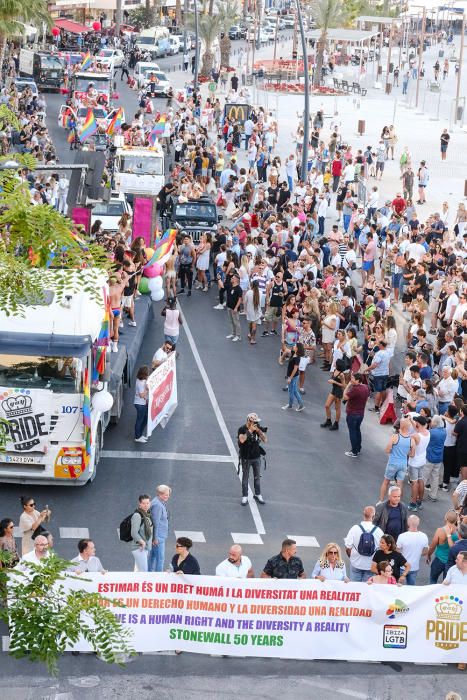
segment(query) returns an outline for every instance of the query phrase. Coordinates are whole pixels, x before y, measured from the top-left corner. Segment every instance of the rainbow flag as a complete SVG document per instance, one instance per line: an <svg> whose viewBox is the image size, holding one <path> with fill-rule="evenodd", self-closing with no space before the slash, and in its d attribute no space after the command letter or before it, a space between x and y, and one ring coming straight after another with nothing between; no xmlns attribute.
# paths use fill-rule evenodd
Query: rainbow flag
<svg viewBox="0 0 467 700"><path fill-rule="evenodd" d="M85 447L84 462L86 468L90 460L92 440L91 423L91 412L90 389L90 383L89 370L86 368L84 372L83 391L84 398L83 403L83 413L84 435Z"/></svg>
<svg viewBox="0 0 467 700"><path fill-rule="evenodd" d="M108 125L106 131L107 135L113 135L117 131L121 129L123 117L123 109L120 107Z"/></svg>
<svg viewBox="0 0 467 700"><path fill-rule="evenodd" d="M158 137L160 136L165 132L166 116L165 114L162 114L159 119L154 125L149 135L148 140L151 146L155 146L154 145Z"/></svg>
<svg viewBox="0 0 467 700"><path fill-rule="evenodd" d="M172 249L175 242L177 233L176 229L167 229L163 235L159 238L154 247L154 254L145 266L149 267L156 262L160 265L162 265L168 260L172 253Z"/></svg>
<svg viewBox="0 0 467 700"><path fill-rule="evenodd" d="M74 142L75 138L75 129L71 129L67 137L67 142L71 144L72 143Z"/></svg>
<svg viewBox="0 0 467 700"><path fill-rule="evenodd" d="M85 55L84 55L80 68L80 70L87 70L92 64L92 59L89 49Z"/></svg>
<svg viewBox="0 0 467 700"><path fill-rule="evenodd" d="M92 378L93 382L97 382L99 380L99 376L105 373L107 354L106 349L109 345L110 341L110 301L106 289L103 287L103 296L105 309L100 331L97 339L93 345L93 355L94 359L93 366L93 374Z"/></svg>
<svg viewBox="0 0 467 700"><path fill-rule="evenodd" d="M92 109L88 109L88 112L85 120L82 126L78 132L78 139L82 142L87 138L97 132L98 128L96 121L94 117Z"/></svg>

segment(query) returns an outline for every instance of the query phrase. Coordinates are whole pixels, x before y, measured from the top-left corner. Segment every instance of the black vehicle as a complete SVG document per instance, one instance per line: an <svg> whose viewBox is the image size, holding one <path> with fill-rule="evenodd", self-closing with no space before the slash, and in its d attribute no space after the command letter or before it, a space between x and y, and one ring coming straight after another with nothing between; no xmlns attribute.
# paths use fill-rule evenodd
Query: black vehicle
<svg viewBox="0 0 467 700"><path fill-rule="evenodd" d="M240 39L242 31L239 25L234 25L229 29L228 33L229 39L232 40Z"/></svg>
<svg viewBox="0 0 467 700"><path fill-rule="evenodd" d="M60 89L64 78L64 65L58 56L45 52L40 52L29 49L21 49L19 60L19 72L21 76L25 76L33 79L37 85L39 89Z"/></svg>
<svg viewBox="0 0 467 700"><path fill-rule="evenodd" d="M190 235L194 243L198 244L203 233L210 233L215 234L217 230L217 225L220 220L215 202L209 196L204 196L199 199L191 199L186 202L180 202L176 199L172 201L171 212L166 212L170 220L170 225L178 230L177 240L181 241L184 235Z"/></svg>

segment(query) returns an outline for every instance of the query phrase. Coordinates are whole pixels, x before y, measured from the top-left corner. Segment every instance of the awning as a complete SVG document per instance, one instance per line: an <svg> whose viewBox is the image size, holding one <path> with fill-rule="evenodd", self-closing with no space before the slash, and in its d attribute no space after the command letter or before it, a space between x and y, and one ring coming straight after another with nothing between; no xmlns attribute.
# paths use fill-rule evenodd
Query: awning
<svg viewBox="0 0 467 700"><path fill-rule="evenodd" d="M57 19L54 23L56 27L72 33L79 34L85 33L93 31L92 28L74 21L67 19Z"/></svg>

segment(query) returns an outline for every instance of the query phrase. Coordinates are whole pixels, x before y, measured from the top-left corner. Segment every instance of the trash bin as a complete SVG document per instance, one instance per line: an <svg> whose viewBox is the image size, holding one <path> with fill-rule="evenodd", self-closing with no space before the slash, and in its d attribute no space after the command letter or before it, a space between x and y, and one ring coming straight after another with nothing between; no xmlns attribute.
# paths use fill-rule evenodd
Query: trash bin
<svg viewBox="0 0 467 700"><path fill-rule="evenodd" d="M385 94L387 94L387 95L391 94L392 88L392 84L387 82L385 86Z"/></svg>
<svg viewBox="0 0 467 700"><path fill-rule="evenodd" d="M464 109L463 106L458 106L457 111L457 115L456 117L457 121L462 121L463 117L463 113Z"/></svg>
<svg viewBox="0 0 467 700"><path fill-rule="evenodd" d="M445 57L444 56L444 50L439 50L439 55L438 53L439 58Z"/></svg>
<svg viewBox="0 0 467 700"><path fill-rule="evenodd" d="M390 74L393 73L394 69L394 65L391 61L389 64L389 72Z"/></svg>
<svg viewBox="0 0 467 700"><path fill-rule="evenodd" d="M378 69L377 75L380 76L382 75L382 66L380 65L379 64Z"/></svg>
<svg viewBox="0 0 467 700"><path fill-rule="evenodd" d="M358 133L360 136L364 134L365 132L365 120L358 120Z"/></svg>

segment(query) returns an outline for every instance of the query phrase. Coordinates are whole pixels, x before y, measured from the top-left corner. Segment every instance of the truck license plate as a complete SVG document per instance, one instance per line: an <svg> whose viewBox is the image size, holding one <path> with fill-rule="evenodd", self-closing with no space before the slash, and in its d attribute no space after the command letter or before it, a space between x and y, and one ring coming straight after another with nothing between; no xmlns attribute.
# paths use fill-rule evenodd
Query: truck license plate
<svg viewBox="0 0 467 700"><path fill-rule="evenodd" d="M29 464L35 464L35 459L33 456L23 455L4 455L3 458L0 454L0 461L4 461L8 463Z"/></svg>

